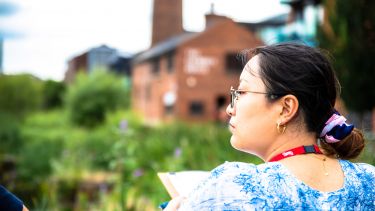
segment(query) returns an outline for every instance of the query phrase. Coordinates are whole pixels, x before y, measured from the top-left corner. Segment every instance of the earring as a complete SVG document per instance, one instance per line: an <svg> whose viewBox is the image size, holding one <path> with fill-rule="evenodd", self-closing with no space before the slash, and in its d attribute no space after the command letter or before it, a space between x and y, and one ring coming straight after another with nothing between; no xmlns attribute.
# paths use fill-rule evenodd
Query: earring
<svg viewBox="0 0 375 211"><path fill-rule="evenodd" d="M286 129L286 125L281 125L281 122L278 122L277 125L277 131L281 134L283 134L284 133Z"/></svg>

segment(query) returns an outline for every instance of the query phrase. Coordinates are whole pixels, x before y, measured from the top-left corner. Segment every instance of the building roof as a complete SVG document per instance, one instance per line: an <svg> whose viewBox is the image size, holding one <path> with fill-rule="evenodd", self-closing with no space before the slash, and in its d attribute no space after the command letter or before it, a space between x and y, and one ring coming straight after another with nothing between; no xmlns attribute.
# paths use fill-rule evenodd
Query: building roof
<svg viewBox="0 0 375 211"><path fill-rule="evenodd" d="M183 43L191 39L204 32L186 32L180 35L174 36L158 44L153 47L138 54L134 55L134 58L132 62L134 64L140 63L144 61L149 60L156 57L174 50L177 47ZM288 14L281 14L265 20L260 22L252 23L244 23L238 22L236 23L242 26L253 32L266 27L272 27L285 25L287 21Z"/></svg>
<svg viewBox="0 0 375 211"><path fill-rule="evenodd" d="M171 37L172 38L166 40L143 52L135 56L133 63L140 63L146 60L148 60L156 57L165 53L169 52L173 50L184 42L194 37L197 33L191 32L186 32L182 34L177 36Z"/></svg>
<svg viewBox="0 0 375 211"><path fill-rule="evenodd" d="M282 26L286 25L288 17L288 14L282 14L275 16L259 22L251 23L238 22L238 24L239 24L254 32L266 27L273 27Z"/></svg>

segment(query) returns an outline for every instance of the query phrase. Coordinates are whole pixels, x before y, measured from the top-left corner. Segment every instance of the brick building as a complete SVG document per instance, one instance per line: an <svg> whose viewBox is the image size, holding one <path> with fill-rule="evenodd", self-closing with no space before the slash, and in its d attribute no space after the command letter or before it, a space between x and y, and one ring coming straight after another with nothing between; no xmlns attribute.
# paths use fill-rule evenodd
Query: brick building
<svg viewBox="0 0 375 211"><path fill-rule="evenodd" d="M236 55L243 49L250 48L263 44L254 33L229 18L211 13L206 16L206 27L204 31L197 33L181 32L182 14L181 0L174 1L174 6L168 5L168 9L173 11L173 17L180 17L164 25L160 24L160 20L169 19L164 5L171 2L167 0L155 0L154 5L153 39L152 47L135 57L133 63L132 90L132 108L142 114L149 123L154 123L177 119L187 121L214 121L220 119L220 114L224 111L230 100L229 93L230 86L237 86L242 66L236 59Z"/></svg>

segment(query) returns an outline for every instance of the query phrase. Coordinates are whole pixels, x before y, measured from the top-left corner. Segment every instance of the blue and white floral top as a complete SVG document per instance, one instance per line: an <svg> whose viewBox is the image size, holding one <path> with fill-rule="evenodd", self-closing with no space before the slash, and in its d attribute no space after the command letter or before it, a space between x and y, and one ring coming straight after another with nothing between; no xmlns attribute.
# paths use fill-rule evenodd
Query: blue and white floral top
<svg viewBox="0 0 375 211"><path fill-rule="evenodd" d="M278 162L274 162L258 165L236 162L228 162L221 165L214 169L209 177L199 185L182 205L179 210L346 210L375 210L375 167L368 164L356 164L343 160L339 160L345 176L344 186L339 190L331 192L323 192L313 189L294 177L285 166Z"/></svg>

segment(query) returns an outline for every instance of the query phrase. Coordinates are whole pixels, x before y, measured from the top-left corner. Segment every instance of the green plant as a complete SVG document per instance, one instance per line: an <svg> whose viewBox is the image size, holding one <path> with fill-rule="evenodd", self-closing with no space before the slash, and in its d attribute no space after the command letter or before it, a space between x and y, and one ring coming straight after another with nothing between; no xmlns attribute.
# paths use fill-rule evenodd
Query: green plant
<svg viewBox="0 0 375 211"><path fill-rule="evenodd" d="M41 108L41 95L42 82L38 79L30 75L23 74L19 75L0 75L0 111L11 114L19 118L30 112L35 111Z"/></svg>
<svg viewBox="0 0 375 211"><path fill-rule="evenodd" d="M66 86L63 82L59 82L51 80L48 80L44 82L43 87L43 108L45 109L49 109L54 108L61 107L63 103L63 96L65 92Z"/></svg>
<svg viewBox="0 0 375 211"><path fill-rule="evenodd" d="M19 149L23 143L22 143L21 139L20 124L21 124L19 120L12 115L8 113L0 112L0 155L15 154ZM0 161L2 160L1 158Z"/></svg>
<svg viewBox="0 0 375 211"><path fill-rule="evenodd" d="M375 2L370 0L352 1L329 1L327 0L322 2L325 8L326 14L325 24L319 30L318 37L320 47L326 48L331 52L335 59L334 65L342 86L342 97L346 105L350 110L362 113L373 110L375 103L375 83L372 82L375 77L375 61L372 56L375 55L375 18L374 14Z"/></svg>
<svg viewBox="0 0 375 211"><path fill-rule="evenodd" d="M356 159L356 162L361 162L368 163L372 165L375 165L375 155L374 157L375 151L375 138L374 134L369 133L364 137L366 137L365 142L365 147L359 158Z"/></svg>
<svg viewBox="0 0 375 211"><path fill-rule="evenodd" d="M80 125L90 127L96 126L104 121L107 112L112 111L118 108L124 108L129 105L129 100L130 98L129 93L124 83L124 79L105 71L96 70L89 75L83 75L85 74L78 75L77 79L73 85L69 87L65 99L70 118L75 125Z"/></svg>

